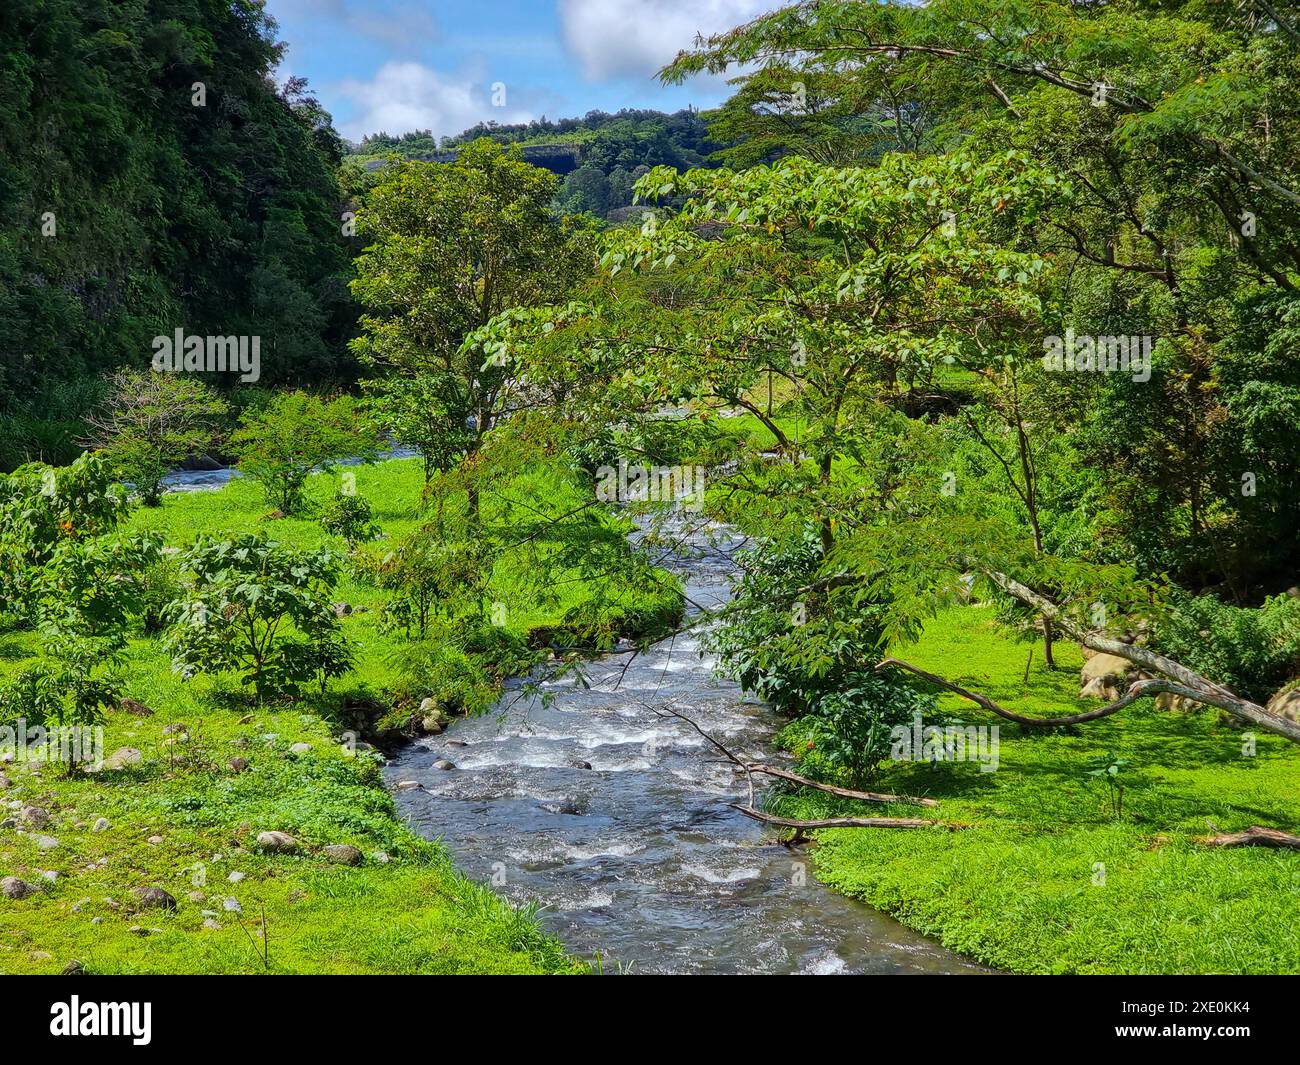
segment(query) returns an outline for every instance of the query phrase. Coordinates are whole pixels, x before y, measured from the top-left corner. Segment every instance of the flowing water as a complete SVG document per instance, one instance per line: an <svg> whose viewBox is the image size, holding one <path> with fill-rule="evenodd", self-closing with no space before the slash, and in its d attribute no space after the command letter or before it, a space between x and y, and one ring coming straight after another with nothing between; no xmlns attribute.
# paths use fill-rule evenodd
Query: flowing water
<svg viewBox="0 0 1300 1065"><path fill-rule="evenodd" d="M807 850L784 848L758 825L727 805L748 798L743 778L687 724L662 712L671 706L744 757L778 762L770 739L779 724L773 710L716 676L693 634L681 634L642 653L614 653L588 665L585 686L575 676L546 684L550 700L524 695L520 685L510 687L496 713L455 722L445 733L409 744L385 770L390 785L417 780L423 789L396 791L399 808L422 835L445 840L461 868L516 902L540 901L544 923L576 954L601 957L605 970L651 973L973 973L986 971L814 880ZM737 541L723 530L685 537L686 546L659 561L681 573L691 610L717 606L727 598ZM228 484L232 470L173 472L166 481L172 491L209 491ZM451 761L455 769L435 768L438 760Z"/></svg>
<svg viewBox="0 0 1300 1065"><path fill-rule="evenodd" d="M544 903L543 921L573 952L590 958L599 952L605 970L657 973L950 973L984 971L884 916L828 889L813 879L808 852L776 844L760 825L727 806L747 799L745 779L687 724L662 712L670 705L744 757L778 761L770 740L779 723L773 711L714 674L694 635L678 635L640 654L630 651L607 656L587 667L585 686L576 676L546 683L549 701L512 687L492 715L458 721L443 733L410 744L385 770L390 785L417 780L422 789L396 791L400 809L423 836L443 839L467 875L490 882L511 901ZM723 533L692 538L693 550L677 552L668 562L683 575L688 601L705 608L725 601L736 541Z"/></svg>

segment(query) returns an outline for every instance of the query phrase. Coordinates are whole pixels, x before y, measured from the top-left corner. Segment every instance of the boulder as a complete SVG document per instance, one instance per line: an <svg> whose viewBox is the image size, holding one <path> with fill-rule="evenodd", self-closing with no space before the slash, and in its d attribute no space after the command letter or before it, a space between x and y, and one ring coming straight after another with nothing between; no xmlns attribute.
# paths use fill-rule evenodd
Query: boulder
<svg viewBox="0 0 1300 1065"><path fill-rule="evenodd" d="M228 766L233 773L237 774L242 773L248 769L249 765L248 759L241 757L233 757L228 761Z"/></svg>
<svg viewBox="0 0 1300 1065"><path fill-rule="evenodd" d="M445 771L457 769L454 763L447 759L437 759L433 764L433 768Z"/></svg>
<svg viewBox="0 0 1300 1065"><path fill-rule="evenodd" d="M257 836L257 844L264 850L275 853L294 853L298 848L298 844L295 838L284 831L261 831Z"/></svg>
<svg viewBox="0 0 1300 1065"><path fill-rule="evenodd" d="M161 909L174 910L178 907L176 899L163 889L156 886L148 886L133 889L132 893L141 909Z"/></svg>
<svg viewBox="0 0 1300 1065"><path fill-rule="evenodd" d="M341 844L339 845L330 845L323 848L323 852L329 861L337 864L356 865L362 864L363 856L362 852L354 846Z"/></svg>
<svg viewBox="0 0 1300 1065"><path fill-rule="evenodd" d="M1095 655L1087 660L1081 670L1081 697L1093 696L1110 700L1118 699L1127 688L1130 676L1138 672L1138 668L1128 660L1115 655L1101 653Z"/></svg>
<svg viewBox="0 0 1300 1065"><path fill-rule="evenodd" d="M1155 706L1161 710L1187 713L1201 709L1204 704L1185 696L1163 691L1155 697Z"/></svg>
<svg viewBox="0 0 1300 1065"><path fill-rule="evenodd" d="M124 698L118 702L119 709L136 716L143 717L153 716L154 711L146 705L136 700Z"/></svg>
<svg viewBox="0 0 1300 1065"><path fill-rule="evenodd" d="M300 742L292 745L289 749L292 754L299 755L310 753L312 749L312 745L305 742Z"/></svg>
<svg viewBox="0 0 1300 1065"><path fill-rule="evenodd" d="M1291 721L1300 722L1300 687L1296 687L1289 690L1285 688L1277 693L1269 699L1266 708L1272 713Z"/></svg>
<svg viewBox="0 0 1300 1065"><path fill-rule="evenodd" d="M0 880L0 894L11 899L21 899L33 893L36 889L15 876L7 876Z"/></svg>
<svg viewBox="0 0 1300 1065"><path fill-rule="evenodd" d="M31 828L43 828L49 825L51 817L48 811L38 806L28 805L22 807L17 818L24 825Z"/></svg>
<svg viewBox="0 0 1300 1065"><path fill-rule="evenodd" d="M103 769L115 771L138 764L144 759L141 750L129 747L123 747L117 749L103 760Z"/></svg>

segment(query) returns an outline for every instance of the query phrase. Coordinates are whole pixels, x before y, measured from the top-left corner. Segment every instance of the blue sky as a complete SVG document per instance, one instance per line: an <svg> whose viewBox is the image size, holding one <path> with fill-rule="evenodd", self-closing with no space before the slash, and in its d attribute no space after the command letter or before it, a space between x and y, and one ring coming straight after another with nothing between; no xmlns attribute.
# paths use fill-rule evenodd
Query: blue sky
<svg viewBox="0 0 1300 1065"><path fill-rule="evenodd" d="M342 134L354 140L381 129L393 134L431 128L437 136L457 133L483 119L505 123L580 115L592 109L712 107L727 94L723 79L704 77L680 87L661 87L653 73L699 33L727 29L779 4L774 0L416 0L267 0L267 8L280 25L280 38L290 46L280 73L306 76ZM504 86L504 101L493 102L493 86Z"/></svg>

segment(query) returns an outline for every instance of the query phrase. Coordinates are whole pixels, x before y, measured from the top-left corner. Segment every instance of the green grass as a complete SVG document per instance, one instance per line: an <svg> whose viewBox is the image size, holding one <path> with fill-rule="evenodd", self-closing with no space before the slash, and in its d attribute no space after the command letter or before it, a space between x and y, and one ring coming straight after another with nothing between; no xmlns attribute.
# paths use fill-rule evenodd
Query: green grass
<svg viewBox="0 0 1300 1065"><path fill-rule="evenodd" d="M1280 738L1258 733L1256 756L1243 756L1243 730L1219 721L1214 710L1191 714L1156 710L1149 700L1114 716L1067 730L1025 730L946 693L939 704L971 724L1000 725L1000 768L983 774L974 763L890 764L878 788L931 796L941 805L924 815L974 826L966 830L835 830L818 832L815 862L820 879L960 951L998 968L1027 973L1300 973L1300 926L1295 919L1300 896L1300 853L1254 848L1212 849L1195 841L1215 827L1230 832L1256 824L1294 830L1300 823L1300 749ZM1023 681L1028 645L1008 639L985 607L948 609L928 626L921 641L898 655L1022 713L1044 716L1098 705L1078 698L1080 654L1074 647L1058 647L1059 673L1034 665L1027 686ZM1113 816L1102 784L1087 775L1088 759L1112 752L1129 761L1122 817ZM781 804L802 814L852 808L801 795ZM893 816L916 816L916 807L888 807Z"/></svg>
<svg viewBox="0 0 1300 1065"><path fill-rule="evenodd" d="M380 778L376 754L346 750L327 724L345 702L361 697L383 699L400 679L392 658L406 637L381 632L376 622L383 592L345 576L333 596L355 608L343 627L356 652L356 669L319 695L255 707L229 676L179 680L158 640L136 633L127 651L124 694L156 711L146 718L115 710L105 723L105 752L131 746L144 755L138 765L89 777L22 762L0 767L10 786L0 789L0 819L29 804L48 810L53 823L37 832L0 828L0 876L16 876L41 890L20 900L0 897L0 973L56 973L75 958L93 973L369 972L380 973L570 972L585 969L539 928L530 910L518 910L455 871L442 845L423 840L401 823ZM267 519L268 506L255 485L241 478L219 492L167 496L162 507L135 512L132 525L160 532L169 545L184 546L201 533L218 537L259 530L284 543L307 548L331 541L312 517ZM393 461L356 469L358 491L370 500L389 541L416 527L422 478L418 461ZM527 594L520 576L504 566L493 576L491 595L509 602L508 627L522 633L535 625L555 624L592 589L579 579L564 582L543 600ZM617 577L606 577L600 591L613 597L612 611L660 610L680 601L676 583L668 579L659 593L619 593ZM0 633L0 680L40 652L40 639L31 632ZM302 845L296 855L260 853L255 841L259 831L286 830ZM176 912L138 909L132 889L160 886L178 901ZM321 849L332 844L353 844L366 856L357 867L330 864ZM318 502L334 491L338 476L318 476L308 492ZM483 503L486 511L511 507L509 484ZM269 942L269 968L260 952L263 908ZM237 756L248 760L248 770L237 774L228 763ZM53 850L37 846L40 833L58 839ZM533 484L544 493L563 493L563 485ZM227 897L240 902L242 914L224 910ZM174 722L186 725L186 733L163 733ZM92 831L98 818L108 819L108 830ZM312 745L306 753L290 752L298 742Z"/></svg>

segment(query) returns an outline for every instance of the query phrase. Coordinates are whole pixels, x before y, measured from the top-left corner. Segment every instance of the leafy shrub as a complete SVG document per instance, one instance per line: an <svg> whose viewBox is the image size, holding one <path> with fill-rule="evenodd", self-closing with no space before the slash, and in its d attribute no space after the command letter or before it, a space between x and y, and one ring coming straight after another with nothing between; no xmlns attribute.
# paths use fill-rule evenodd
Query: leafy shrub
<svg viewBox="0 0 1300 1065"><path fill-rule="evenodd" d="M91 445L102 448L122 478L132 483L148 507L160 503L163 476L191 455L207 450L212 444L217 424L229 413L227 403L195 377L137 370L119 370L107 377L108 399L103 409L91 414L88 419L92 427Z"/></svg>
<svg viewBox="0 0 1300 1065"><path fill-rule="evenodd" d="M40 464L29 464L6 476L0 476L0 611L29 616L38 597L34 586L40 571L64 545L82 543L110 532L131 510L127 490L113 482L111 467L101 454L85 454L67 467L56 468Z"/></svg>
<svg viewBox="0 0 1300 1065"><path fill-rule="evenodd" d="M70 638L60 642L51 656L20 669L0 690L0 722L13 722L23 718L29 727L39 725L84 726L102 723L105 709L116 704L120 696L120 682L116 674L120 661L120 650L113 644L103 641Z"/></svg>
<svg viewBox="0 0 1300 1065"><path fill-rule="evenodd" d="M380 530L374 519L373 510L368 501L360 495L338 492L326 505L319 519L321 525L328 534L342 537L350 545L375 538Z"/></svg>
<svg viewBox="0 0 1300 1065"><path fill-rule="evenodd" d="M440 613L449 618L480 607L487 574L487 546L480 540L447 540L431 527L422 527L403 539L395 549L361 564L375 584L392 594L380 616L380 627L386 631L403 630L407 636L416 635L422 638L427 634L431 620Z"/></svg>
<svg viewBox="0 0 1300 1065"><path fill-rule="evenodd" d="M1262 703L1300 671L1300 599L1282 595L1269 598L1258 608L1235 607L1208 595L1192 596L1176 592L1170 599L1168 611L1158 620L1151 635L1154 648L1246 697Z"/></svg>
<svg viewBox="0 0 1300 1065"><path fill-rule="evenodd" d="M304 486L312 471L327 470L347 457L372 458L378 453L380 438L374 427L361 418L353 401L345 396L329 401L301 392L281 393L262 406L247 408L241 416L241 426L230 439L240 470L263 486L269 502L287 515L301 510L304 503Z"/></svg>
<svg viewBox="0 0 1300 1065"><path fill-rule="evenodd" d="M394 655L393 663L399 670L400 680L394 693L399 700L411 705L431 697L447 713L482 714L492 707L499 693L499 683L475 657L450 639L432 639L402 648Z"/></svg>
<svg viewBox="0 0 1300 1065"><path fill-rule="evenodd" d="M809 769L859 785L870 780L890 751L890 728L911 723L914 713L931 711L934 699L913 689L899 677L875 673L874 666L881 656L885 605L817 589L822 556L817 531L808 529L788 541L773 541L739 557L743 572L734 599L724 612L722 624L706 638L725 672L785 713L798 718L801 734L809 736L818 755L809 759Z"/></svg>
<svg viewBox="0 0 1300 1065"><path fill-rule="evenodd" d="M85 540L67 539L58 544L52 556L38 572L34 581L40 619L45 626L61 634L82 633L92 636L124 635L129 617L145 610L143 581L146 571L163 557L161 540L154 534L103 535Z"/></svg>
<svg viewBox="0 0 1300 1065"><path fill-rule="evenodd" d="M165 642L173 657L173 668L187 676L203 673L239 672L241 683L252 685L260 702L267 694L289 692L314 679L324 688L327 679L345 674L351 667L351 655L332 605L331 593L337 574L336 558L327 551L294 551L255 534L232 541L201 540L182 558L191 582L183 597L169 608L170 627Z"/></svg>
<svg viewBox="0 0 1300 1065"><path fill-rule="evenodd" d="M145 635L156 635L165 628L169 606L184 595L183 567L175 549L165 549L134 575L136 590L136 604Z"/></svg>

